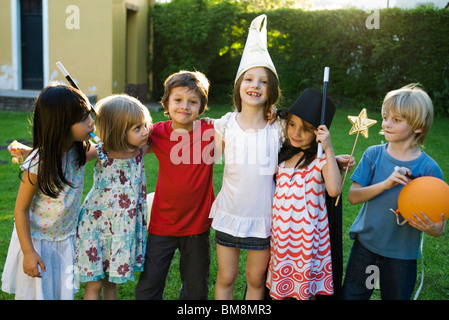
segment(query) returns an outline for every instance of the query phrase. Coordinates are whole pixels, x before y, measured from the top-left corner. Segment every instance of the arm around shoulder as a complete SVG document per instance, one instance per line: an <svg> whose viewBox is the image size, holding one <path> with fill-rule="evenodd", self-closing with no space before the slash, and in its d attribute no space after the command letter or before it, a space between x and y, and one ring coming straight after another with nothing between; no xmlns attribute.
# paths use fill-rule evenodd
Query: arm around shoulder
<svg viewBox="0 0 449 320"><path fill-rule="evenodd" d="M86 151L86 162L89 162L95 159L99 159L98 158L97 152L95 147L96 145L91 142L90 141L90 146L89 150Z"/></svg>
<svg viewBox="0 0 449 320"><path fill-rule="evenodd" d="M154 153L153 149L150 143L149 142L142 147L143 151L144 156L145 155L150 153Z"/></svg>

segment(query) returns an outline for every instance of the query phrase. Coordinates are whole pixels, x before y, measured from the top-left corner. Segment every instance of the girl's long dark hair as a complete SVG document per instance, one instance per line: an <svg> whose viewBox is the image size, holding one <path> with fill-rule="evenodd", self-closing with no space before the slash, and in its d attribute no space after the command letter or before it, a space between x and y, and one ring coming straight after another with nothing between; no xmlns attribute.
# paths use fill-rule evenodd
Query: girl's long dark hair
<svg viewBox="0 0 449 320"><path fill-rule="evenodd" d="M88 101L84 94L74 88L65 85L51 84L42 90L36 101L34 112L32 134L33 138L32 149L37 151L35 158L38 154L38 188L46 195L53 198L57 198L66 185L73 187L71 183L67 180L64 174L66 168L63 167L63 161L64 155L71 147L69 143L72 139L71 128L72 125L83 120L89 115L90 109ZM86 161L86 152L90 146L89 142L79 141L75 141L73 145L75 147L79 167L85 165Z"/></svg>

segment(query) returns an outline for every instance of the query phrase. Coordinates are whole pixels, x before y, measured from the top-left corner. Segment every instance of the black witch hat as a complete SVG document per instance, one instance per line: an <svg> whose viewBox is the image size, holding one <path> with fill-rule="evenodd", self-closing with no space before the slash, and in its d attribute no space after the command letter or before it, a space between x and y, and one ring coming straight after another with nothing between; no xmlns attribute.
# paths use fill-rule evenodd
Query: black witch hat
<svg viewBox="0 0 449 320"><path fill-rule="evenodd" d="M323 94L307 87L303 92L297 99L291 107L287 112L295 115L311 124L316 128L320 125L321 119L321 114ZM328 98L326 98L326 107L325 111L324 124L329 128L331 124L335 111L335 106L332 101Z"/></svg>

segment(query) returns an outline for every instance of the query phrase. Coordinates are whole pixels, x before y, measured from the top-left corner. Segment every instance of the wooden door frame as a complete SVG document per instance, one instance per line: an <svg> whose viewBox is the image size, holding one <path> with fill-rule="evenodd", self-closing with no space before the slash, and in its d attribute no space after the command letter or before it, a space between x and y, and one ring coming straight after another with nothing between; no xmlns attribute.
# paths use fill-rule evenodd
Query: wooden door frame
<svg viewBox="0 0 449 320"><path fill-rule="evenodd" d="M21 17L20 0L11 0L11 31L12 55L13 77L13 90L22 90L22 68L21 63L22 59L21 46ZM43 44L43 87L45 87L49 82L50 69L49 64L49 0L42 0L42 12Z"/></svg>

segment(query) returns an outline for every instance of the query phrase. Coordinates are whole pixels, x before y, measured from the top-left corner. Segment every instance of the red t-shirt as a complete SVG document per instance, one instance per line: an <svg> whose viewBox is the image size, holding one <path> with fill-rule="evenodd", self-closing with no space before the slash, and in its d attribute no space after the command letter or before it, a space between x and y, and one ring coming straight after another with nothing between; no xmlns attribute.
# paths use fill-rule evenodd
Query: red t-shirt
<svg viewBox="0 0 449 320"><path fill-rule="evenodd" d="M167 121L154 124L153 131L150 137L149 142L159 162L159 171L148 232L152 234L164 236L183 236L200 234L209 230L211 223L209 216L211 206L215 198L212 179L213 175L213 162L214 130L213 126L203 121L197 121L194 129L190 132L185 131L181 133L172 129L171 125L172 121Z"/></svg>

